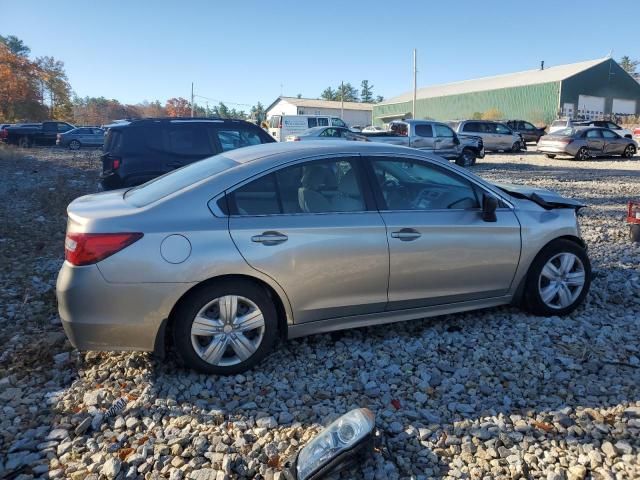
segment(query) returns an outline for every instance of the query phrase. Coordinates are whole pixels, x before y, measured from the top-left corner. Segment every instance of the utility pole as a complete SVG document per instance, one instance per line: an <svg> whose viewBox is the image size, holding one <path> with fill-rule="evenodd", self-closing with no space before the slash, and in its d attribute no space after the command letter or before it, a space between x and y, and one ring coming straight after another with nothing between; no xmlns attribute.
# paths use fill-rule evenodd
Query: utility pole
<svg viewBox="0 0 640 480"><path fill-rule="evenodd" d="M412 119L416 119L416 107L417 85L417 52L415 48L413 50L413 91L412 114Z"/></svg>
<svg viewBox="0 0 640 480"><path fill-rule="evenodd" d="M194 117L194 84L192 81L191 88L191 117Z"/></svg>
<svg viewBox="0 0 640 480"><path fill-rule="evenodd" d="M342 81L341 84L341 120L345 121L344 120L344 81Z"/></svg>

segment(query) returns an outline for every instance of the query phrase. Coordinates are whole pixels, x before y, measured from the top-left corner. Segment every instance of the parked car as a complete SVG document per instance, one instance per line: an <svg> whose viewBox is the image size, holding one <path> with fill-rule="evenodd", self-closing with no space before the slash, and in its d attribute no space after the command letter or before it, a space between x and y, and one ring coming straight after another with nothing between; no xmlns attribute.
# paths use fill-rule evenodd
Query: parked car
<svg viewBox="0 0 640 480"><path fill-rule="evenodd" d="M278 141L286 141L286 138L291 135L297 135L310 128L321 126L347 127L344 121L337 117L318 115L273 115L269 120L269 134Z"/></svg>
<svg viewBox="0 0 640 480"><path fill-rule="evenodd" d="M477 158L484 158L485 153L482 139L478 136L458 135L449 127L443 123L426 120L408 120L391 122L387 131L372 133L362 131L361 135L365 136L369 141L410 147L434 153L448 160L455 160L458 165L465 166L470 166L475 164Z"/></svg>
<svg viewBox="0 0 640 480"><path fill-rule="evenodd" d="M627 158L633 157L637 150L637 145L634 140L621 136L609 129L598 127L573 127L564 129L542 137L538 143L537 150L543 153L549 158L554 158L558 155L567 155L579 160L585 160L592 157L618 155Z"/></svg>
<svg viewBox="0 0 640 480"><path fill-rule="evenodd" d="M50 121L37 124L20 124L7 127L2 130L2 140L9 144L13 144L25 148L37 145L55 145L58 133L63 133L76 128L72 125L65 122Z"/></svg>
<svg viewBox="0 0 640 480"><path fill-rule="evenodd" d="M593 126L598 127L607 128L613 131L619 135L626 138L633 139L633 134L631 130L622 127L613 122L609 121L601 120L593 120L591 121L585 121L575 122L574 125L579 126Z"/></svg>
<svg viewBox="0 0 640 480"><path fill-rule="evenodd" d="M508 120L503 122L506 125L510 128L515 132L521 135L525 142L532 142L537 143L542 136L545 135L545 127L540 128L535 126L531 123L523 120Z"/></svg>
<svg viewBox="0 0 640 480"><path fill-rule="evenodd" d="M581 304L592 280L589 260L575 214L582 204L542 189L493 184L428 152L378 143L337 141L274 143L229 151L190 165L125 192L104 192L75 199L69 206L64 261L57 280L57 297L62 324L72 344L80 350L138 350L164 352L166 337L188 367L212 374L235 374L254 366L271 350L277 338L293 338L311 334L510 304L520 305L536 315L567 315Z"/></svg>
<svg viewBox="0 0 640 480"><path fill-rule="evenodd" d="M480 120L465 120L458 122L450 122L449 124L457 133L478 136L482 138L485 149L491 151L503 151L518 152L522 150L526 150L526 143L522 136L505 125L499 122Z"/></svg>
<svg viewBox="0 0 640 480"><path fill-rule="evenodd" d="M342 127L314 127L296 135L289 135L286 139L286 141L296 141L319 140L341 139L353 141L368 141L367 137L357 133L352 132L350 129Z"/></svg>
<svg viewBox="0 0 640 480"><path fill-rule="evenodd" d="M361 133L379 133L384 132L387 130L383 127L379 126L368 126L363 129L362 129Z"/></svg>
<svg viewBox="0 0 640 480"><path fill-rule="evenodd" d="M105 131L103 129L95 127L79 127L57 135L56 146L65 147L76 151L82 147L91 147L104 146Z"/></svg>
<svg viewBox="0 0 640 480"><path fill-rule="evenodd" d="M551 125L549 126L548 131L549 134L554 133L561 130L574 127L579 120L567 119L558 119L553 121Z"/></svg>
<svg viewBox="0 0 640 480"><path fill-rule="evenodd" d="M273 138L256 125L242 120L189 118L160 118L127 121L110 125L105 138L103 149L101 183L104 190L109 190L138 185L178 168L219 153L247 146L275 142Z"/></svg>

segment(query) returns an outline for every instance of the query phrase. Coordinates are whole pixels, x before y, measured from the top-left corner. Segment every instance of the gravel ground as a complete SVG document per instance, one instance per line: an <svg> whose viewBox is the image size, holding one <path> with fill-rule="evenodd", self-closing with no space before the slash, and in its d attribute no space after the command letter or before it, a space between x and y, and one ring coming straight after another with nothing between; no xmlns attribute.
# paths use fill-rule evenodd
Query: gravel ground
<svg viewBox="0 0 640 480"><path fill-rule="evenodd" d="M353 407L366 406L375 411L383 440L373 457L341 478L506 478L579 479L640 478L640 245L630 244L624 217L625 201L640 192L640 161L611 159L582 162L550 160L536 154L491 154L473 169L485 178L547 187L589 203L580 221L596 275L585 305L568 318L538 318L508 307L311 337L284 343L256 369L228 379L197 374L142 353L78 353L67 343L56 312L54 288L63 248L66 204L74 197L95 190L99 167L98 152L66 153L47 148L28 151L29 157L0 159L0 343L0 478L167 478L174 479L281 478L282 462L332 419ZM125 407L109 416L106 411L120 397Z"/></svg>

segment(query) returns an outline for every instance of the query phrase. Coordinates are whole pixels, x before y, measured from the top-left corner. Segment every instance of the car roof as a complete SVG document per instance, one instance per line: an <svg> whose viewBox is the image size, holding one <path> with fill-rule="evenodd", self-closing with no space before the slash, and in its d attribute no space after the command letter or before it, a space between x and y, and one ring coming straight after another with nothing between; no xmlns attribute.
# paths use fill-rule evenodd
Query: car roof
<svg viewBox="0 0 640 480"><path fill-rule="evenodd" d="M111 129L120 129L130 127L142 126L152 124L154 125L180 123L180 124L191 123L206 123L229 124L236 124L249 125L258 128L255 124L244 120L234 119L230 119L215 117L163 117L151 118L133 119L107 125L105 126Z"/></svg>

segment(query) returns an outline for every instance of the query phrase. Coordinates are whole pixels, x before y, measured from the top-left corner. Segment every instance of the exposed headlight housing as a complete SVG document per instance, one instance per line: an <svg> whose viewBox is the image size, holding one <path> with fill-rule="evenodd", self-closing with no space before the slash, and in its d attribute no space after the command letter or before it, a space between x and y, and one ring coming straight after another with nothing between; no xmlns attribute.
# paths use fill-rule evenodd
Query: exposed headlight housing
<svg viewBox="0 0 640 480"><path fill-rule="evenodd" d="M289 464L289 473L288 478L294 478L298 480L312 480L323 478L327 473L350 467L355 459L367 448L372 448L373 442L373 434L375 427L375 416L368 408L358 408L350 411L333 422L308 443Z"/></svg>

